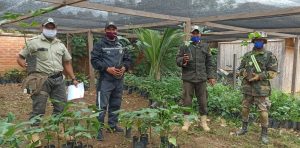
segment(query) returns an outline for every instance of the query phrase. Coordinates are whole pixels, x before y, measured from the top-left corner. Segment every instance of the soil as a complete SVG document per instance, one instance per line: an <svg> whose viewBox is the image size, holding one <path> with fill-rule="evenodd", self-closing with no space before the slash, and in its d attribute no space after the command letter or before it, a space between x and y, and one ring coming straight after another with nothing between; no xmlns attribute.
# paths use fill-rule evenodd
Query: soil
<svg viewBox="0 0 300 148"><path fill-rule="evenodd" d="M259 143L260 130L258 126L251 126L249 134L242 137L237 137L230 134L238 129L238 126L234 124L230 124L226 127L220 127L220 122L212 117L209 124L212 130L207 133L197 126L191 128L190 132L186 132L176 131L173 135L177 136L177 140L181 148L191 148L214 147L265 147ZM29 95L23 93L20 84L9 84L5 85L0 85L0 101L1 99L0 108L1 108L0 117L5 118L8 112L12 112L18 121L25 121L29 118L29 114L31 110L31 100ZM292 131L270 129L271 144L267 147L300 147L300 142L299 133ZM102 143L93 139L88 141L91 144L96 148L124 148L131 147L131 139L126 139L123 134L109 133L104 132L105 139ZM149 106L148 105L149 101L134 93L129 95L126 91L124 91L122 105L122 109L129 110L135 110ZM95 91L90 90L85 92L85 98L77 101L83 101L89 104L95 104ZM152 135L151 143L147 147L159 147L159 135ZM46 111L46 115L50 115L52 111L51 103L48 103ZM136 134L134 130L132 135ZM176 128L180 130L180 127ZM84 140L85 144L87 141Z"/></svg>

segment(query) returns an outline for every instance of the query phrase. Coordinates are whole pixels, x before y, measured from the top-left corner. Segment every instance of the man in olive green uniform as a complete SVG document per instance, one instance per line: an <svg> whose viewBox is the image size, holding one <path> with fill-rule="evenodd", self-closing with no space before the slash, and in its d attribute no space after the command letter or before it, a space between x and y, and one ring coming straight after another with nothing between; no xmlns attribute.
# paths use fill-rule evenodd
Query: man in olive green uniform
<svg viewBox="0 0 300 148"><path fill-rule="evenodd" d="M249 111L252 104L255 104L258 108L260 112L260 120L262 129L261 134L261 140L264 144L268 144L268 110L270 107L271 103L268 97L270 96L271 92L271 88L269 79L274 78L277 74L277 70L278 66L276 57L270 51L266 51L263 46L267 43L267 40L265 39L266 35L264 32L251 33L256 37L252 39L252 43L254 43L254 47L252 51L246 53L242 58L241 64L239 68L240 72L240 76L242 76L242 92L244 96L242 103L242 117L243 123L241 131L237 131L237 135L243 135L247 133Z"/></svg>
<svg viewBox="0 0 300 148"><path fill-rule="evenodd" d="M64 80L62 72L64 70L72 79L74 84L77 85L77 81L74 75L73 70L71 63L71 57L68 51L64 45L60 40L56 38L57 27L53 19L50 18L42 24L43 29L42 34L32 38L27 41L24 49L22 49L17 58L17 61L19 65L27 69L28 77L24 80L23 84L23 88L31 95L32 103L32 110L30 118L40 115L44 115L46 106L47 99L50 98L62 102L66 102L66 93ZM63 103L53 102L53 114L58 114L63 111L64 107ZM32 141L38 141L39 139L38 135L34 135ZM38 127L39 123L38 121L34 125Z"/></svg>
<svg viewBox="0 0 300 148"><path fill-rule="evenodd" d="M191 42L187 45L182 46L179 51L176 58L177 65L182 68L183 92L183 100L184 106L192 106L192 99L195 93L198 100L199 107L199 111L201 118L201 125L205 131L209 131L211 129L207 125L207 86L206 82L208 81L211 85L214 85L216 81L215 80L216 73L214 69L214 65L211 54L209 50L208 44L202 42L200 33L199 26L192 26L191 35ZM184 131L188 131L190 124L187 118L182 128Z"/></svg>

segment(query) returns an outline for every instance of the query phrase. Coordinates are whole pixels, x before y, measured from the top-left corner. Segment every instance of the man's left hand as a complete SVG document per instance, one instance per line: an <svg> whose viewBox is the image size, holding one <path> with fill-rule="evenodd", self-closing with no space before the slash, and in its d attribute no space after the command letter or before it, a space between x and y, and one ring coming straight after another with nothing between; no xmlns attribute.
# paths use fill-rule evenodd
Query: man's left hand
<svg viewBox="0 0 300 148"><path fill-rule="evenodd" d="M216 83L216 79L208 79L209 84L212 86L214 86Z"/></svg>

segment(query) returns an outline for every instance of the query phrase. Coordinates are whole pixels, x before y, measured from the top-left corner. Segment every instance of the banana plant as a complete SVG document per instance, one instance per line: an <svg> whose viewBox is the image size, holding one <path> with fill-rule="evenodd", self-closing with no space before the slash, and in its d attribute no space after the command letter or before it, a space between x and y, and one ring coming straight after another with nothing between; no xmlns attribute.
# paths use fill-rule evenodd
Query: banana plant
<svg viewBox="0 0 300 148"><path fill-rule="evenodd" d="M136 32L138 39L136 45L139 50L142 50L145 55L146 58L150 65L149 76L155 79L156 80L160 80L161 78L162 68L164 67L168 67L168 65L165 65L166 61L171 59L167 58L166 58L170 51L175 48L180 46L183 42L183 38L184 34L182 31L176 29L166 28L162 33L158 31L154 30L146 29L138 29L134 31Z"/></svg>

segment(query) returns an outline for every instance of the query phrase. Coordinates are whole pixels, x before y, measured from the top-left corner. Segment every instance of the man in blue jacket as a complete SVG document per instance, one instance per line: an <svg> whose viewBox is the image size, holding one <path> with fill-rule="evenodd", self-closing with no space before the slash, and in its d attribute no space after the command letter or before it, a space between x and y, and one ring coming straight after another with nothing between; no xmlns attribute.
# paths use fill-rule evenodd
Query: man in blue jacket
<svg viewBox="0 0 300 148"><path fill-rule="evenodd" d="M101 125L100 129L98 133L97 140L101 141L105 140L102 132L104 123L105 114L108 112L108 124L110 128L110 131L117 132L123 132L123 129L117 126L118 120L118 114L114 113L120 109L122 97L123 87L123 78L125 71L127 71L130 66L131 62L130 56L127 52L126 48L122 47L117 37L117 26L112 22L108 22L105 27L105 36L98 42L94 45L94 49L91 53L91 63L95 70L98 70L100 74L97 85L96 105L98 106L100 111L98 119Z"/></svg>

